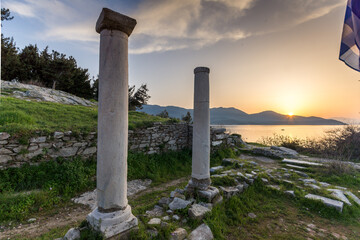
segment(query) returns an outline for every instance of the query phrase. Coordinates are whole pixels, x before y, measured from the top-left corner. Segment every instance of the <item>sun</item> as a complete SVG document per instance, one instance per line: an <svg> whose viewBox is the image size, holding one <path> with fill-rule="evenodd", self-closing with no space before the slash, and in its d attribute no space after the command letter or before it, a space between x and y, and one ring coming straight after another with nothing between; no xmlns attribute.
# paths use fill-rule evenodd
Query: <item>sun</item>
<svg viewBox="0 0 360 240"><path fill-rule="evenodd" d="M294 115L293 112L289 112L288 115L288 116L292 117Z"/></svg>

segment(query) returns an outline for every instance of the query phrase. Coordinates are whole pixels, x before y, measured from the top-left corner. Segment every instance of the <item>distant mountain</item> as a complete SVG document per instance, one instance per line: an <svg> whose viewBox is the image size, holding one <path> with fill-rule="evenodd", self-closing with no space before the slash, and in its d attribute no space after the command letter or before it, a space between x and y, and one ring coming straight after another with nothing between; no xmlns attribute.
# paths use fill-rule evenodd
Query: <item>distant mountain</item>
<svg viewBox="0 0 360 240"><path fill-rule="evenodd" d="M346 125L343 122L331 119L326 119L318 117L289 116L280 114L273 111L266 111L258 113L252 114L248 114L238 109L234 108L210 108L210 123L216 125ZM193 110L174 106L167 106L165 107L157 105L144 105L142 110L138 110L152 115L156 115L165 110L168 112L170 117L179 118L183 117L189 112L193 117Z"/></svg>

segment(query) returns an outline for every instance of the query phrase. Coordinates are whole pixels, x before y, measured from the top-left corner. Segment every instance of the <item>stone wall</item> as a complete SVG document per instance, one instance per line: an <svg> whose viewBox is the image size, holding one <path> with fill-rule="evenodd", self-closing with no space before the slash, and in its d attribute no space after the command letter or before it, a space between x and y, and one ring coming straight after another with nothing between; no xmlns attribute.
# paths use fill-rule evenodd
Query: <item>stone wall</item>
<svg viewBox="0 0 360 240"><path fill-rule="evenodd" d="M45 135L39 132L37 137L33 137L27 141L15 138L7 133L0 133L0 169L11 167L18 167L27 162L34 163L41 161L46 161L58 157L70 157L77 156L90 157L96 155L96 145L97 135L95 131L88 134L75 134L70 131L66 132L54 132L53 134ZM149 154L171 151L175 151L187 148L191 148L192 144L192 126L184 123L164 124L156 123L151 127L143 129L129 130L129 151L134 152L142 152ZM224 145L231 146L242 144L241 136L229 136L224 129L211 129L211 143L212 151Z"/></svg>

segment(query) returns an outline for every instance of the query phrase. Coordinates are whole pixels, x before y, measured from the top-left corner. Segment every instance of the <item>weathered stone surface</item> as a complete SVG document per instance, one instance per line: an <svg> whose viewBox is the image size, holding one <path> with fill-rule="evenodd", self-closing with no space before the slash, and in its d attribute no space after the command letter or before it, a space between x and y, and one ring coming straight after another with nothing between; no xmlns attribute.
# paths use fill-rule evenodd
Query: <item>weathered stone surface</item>
<svg viewBox="0 0 360 240"><path fill-rule="evenodd" d="M294 165L292 164L286 164L287 167L298 169L302 170L307 169L306 167Z"/></svg>
<svg viewBox="0 0 360 240"><path fill-rule="evenodd" d="M64 133L62 132L54 132L54 136L53 134L54 138L59 139L57 138L62 138L64 135Z"/></svg>
<svg viewBox="0 0 360 240"><path fill-rule="evenodd" d="M285 163L296 164L304 165L313 166L322 166L322 164L320 163L313 162L301 160L291 159L285 159L281 161Z"/></svg>
<svg viewBox="0 0 360 240"><path fill-rule="evenodd" d="M175 197L173 201L169 204L169 208L172 210L184 209L185 208L192 203L189 201L188 201Z"/></svg>
<svg viewBox="0 0 360 240"><path fill-rule="evenodd" d="M177 228L174 232L171 233L170 240L181 240L185 239L187 235L187 231L185 229L181 228Z"/></svg>
<svg viewBox="0 0 360 240"><path fill-rule="evenodd" d="M13 153L11 150L4 148L0 148L0 155L5 155Z"/></svg>
<svg viewBox="0 0 360 240"><path fill-rule="evenodd" d="M318 184L319 184L323 187L327 187L331 185L331 184L324 182L318 182Z"/></svg>
<svg viewBox="0 0 360 240"><path fill-rule="evenodd" d="M161 219L159 218L152 218L148 223L148 225L160 225L161 223Z"/></svg>
<svg viewBox="0 0 360 240"><path fill-rule="evenodd" d="M297 158L299 155L296 151L289 148L283 147L271 146L271 149L276 150L282 152L283 156L295 158Z"/></svg>
<svg viewBox="0 0 360 240"><path fill-rule="evenodd" d="M212 202L213 199L218 195L219 195L219 191L216 187L210 186L209 186L207 190L203 190L199 191L198 192L199 197L206 199L208 202Z"/></svg>
<svg viewBox="0 0 360 240"><path fill-rule="evenodd" d="M173 215L172 218L173 220L178 221L180 220L180 217L177 215Z"/></svg>
<svg viewBox="0 0 360 240"><path fill-rule="evenodd" d="M57 154L59 156L64 157L68 157L75 156L78 150L78 147L64 147L66 148L61 148Z"/></svg>
<svg viewBox="0 0 360 240"><path fill-rule="evenodd" d="M309 177L308 174L305 173L300 171L294 170L294 172L300 176L305 177Z"/></svg>
<svg viewBox="0 0 360 240"><path fill-rule="evenodd" d="M100 32L105 29L110 30L117 30L127 34L127 36L130 36L134 28L137 23L136 20L127 16L111 10L112 9L104 8L103 9L97 21L96 26L96 30L98 33L102 33Z"/></svg>
<svg viewBox="0 0 360 240"><path fill-rule="evenodd" d="M286 190L288 191L284 191L285 194L290 196L295 197L295 195L294 191L290 190Z"/></svg>
<svg viewBox="0 0 360 240"><path fill-rule="evenodd" d="M248 217L252 218L253 219L257 217L254 213L248 213Z"/></svg>
<svg viewBox="0 0 360 240"><path fill-rule="evenodd" d="M224 187L220 186L219 188L222 190L224 197L228 199L233 196L238 194L239 192L240 194L240 190L238 188L234 187Z"/></svg>
<svg viewBox="0 0 360 240"><path fill-rule="evenodd" d="M329 207L333 207L334 208L340 212L342 212L344 202L343 204L343 202L331 199L317 195L312 194L308 194L304 197L306 198L315 200L319 200Z"/></svg>
<svg viewBox="0 0 360 240"><path fill-rule="evenodd" d="M164 197L162 197L158 202L159 205L163 207L166 206L168 206L169 205L171 201L170 198Z"/></svg>
<svg viewBox="0 0 360 240"><path fill-rule="evenodd" d="M360 206L360 199L355 195L351 192L350 191L346 191L345 194L348 196Z"/></svg>
<svg viewBox="0 0 360 240"><path fill-rule="evenodd" d="M204 223L202 224L194 230L192 231L188 237L189 240L210 240L214 238L211 229Z"/></svg>
<svg viewBox="0 0 360 240"><path fill-rule="evenodd" d="M80 239L80 230L75 228L72 228L69 230L68 231L64 237L64 240L73 240Z"/></svg>
<svg viewBox="0 0 360 240"><path fill-rule="evenodd" d="M0 140L7 140L10 136L11 135L5 132L0 132ZM2 83L3 85L5 81L2 81Z"/></svg>
<svg viewBox="0 0 360 240"><path fill-rule="evenodd" d="M36 145L34 146L30 146L28 149L29 152L37 150L39 147L40 146Z"/></svg>
<svg viewBox="0 0 360 240"><path fill-rule="evenodd" d="M7 162L12 160L12 157L8 155L0 155L0 163L3 164L7 163Z"/></svg>
<svg viewBox="0 0 360 240"><path fill-rule="evenodd" d="M90 155L96 153L97 149L96 147L88 147L90 148L86 148L83 152L82 154L85 155Z"/></svg>
<svg viewBox="0 0 360 240"><path fill-rule="evenodd" d="M211 167L210 169L210 173L214 173L216 171L220 170L224 168L224 166L217 166L215 167Z"/></svg>
<svg viewBox="0 0 360 240"><path fill-rule="evenodd" d="M190 218L193 219L201 220L205 215L206 213L211 211L210 209L199 204L194 204L189 208L188 213Z"/></svg>
<svg viewBox="0 0 360 240"><path fill-rule="evenodd" d="M280 186L276 185L265 185L268 187L272 189L279 190L281 189Z"/></svg>
<svg viewBox="0 0 360 240"><path fill-rule="evenodd" d="M159 217L163 215L164 213L164 209L161 207L157 205L155 205L153 210L150 210L146 211L146 215L149 217Z"/></svg>
<svg viewBox="0 0 360 240"><path fill-rule="evenodd" d="M31 138L30 140L30 143L42 143L46 142L46 136L42 136L40 137Z"/></svg>
<svg viewBox="0 0 360 240"><path fill-rule="evenodd" d="M345 195L343 191L338 189L328 189L328 191L330 191L332 196L345 203L349 205L350 206L352 205Z"/></svg>

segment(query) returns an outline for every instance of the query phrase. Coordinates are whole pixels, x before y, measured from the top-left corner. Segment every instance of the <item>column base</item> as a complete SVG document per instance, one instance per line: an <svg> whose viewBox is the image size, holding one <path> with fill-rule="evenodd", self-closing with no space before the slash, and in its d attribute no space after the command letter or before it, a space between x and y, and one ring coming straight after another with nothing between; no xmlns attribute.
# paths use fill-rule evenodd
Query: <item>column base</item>
<svg viewBox="0 0 360 240"><path fill-rule="evenodd" d="M124 210L114 211L116 212L103 213L98 210L98 208L94 209L87 217L87 220L92 227L96 230L102 232L105 236L106 239L111 237L127 231L137 226L138 224L138 220L131 212L131 207L128 205Z"/></svg>
<svg viewBox="0 0 360 240"><path fill-rule="evenodd" d="M189 180L189 182L185 189L187 191L194 191L195 189L198 190L207 190L211 183L211 179L209 178L201 179L197 179L193 177Z"/></svg>

